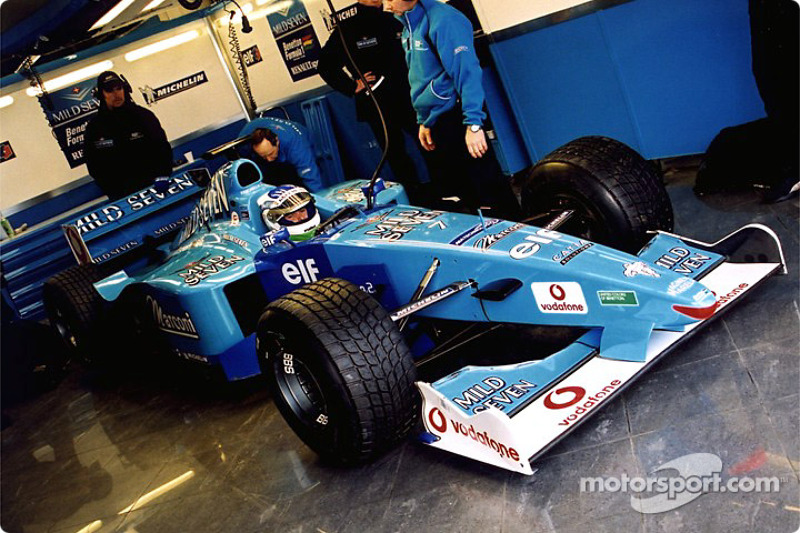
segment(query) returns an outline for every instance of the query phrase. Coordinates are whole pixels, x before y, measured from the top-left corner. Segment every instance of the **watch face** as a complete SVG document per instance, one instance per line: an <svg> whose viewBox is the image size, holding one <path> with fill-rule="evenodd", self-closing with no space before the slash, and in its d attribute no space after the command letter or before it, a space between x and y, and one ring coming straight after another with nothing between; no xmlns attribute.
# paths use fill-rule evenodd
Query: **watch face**
<svg viewBox="0 0 800 533"><path fill-rule="evenodd" d="M472 125L471 124L470 129L473 133L476 133L481 130L481 126L477 125Z"/></svg>

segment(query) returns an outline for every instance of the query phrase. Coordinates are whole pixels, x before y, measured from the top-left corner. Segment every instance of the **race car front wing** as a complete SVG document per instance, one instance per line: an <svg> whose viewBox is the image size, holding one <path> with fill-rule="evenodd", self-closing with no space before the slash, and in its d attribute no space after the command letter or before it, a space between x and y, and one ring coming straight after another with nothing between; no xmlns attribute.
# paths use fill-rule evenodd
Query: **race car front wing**
<svg viewBox="0 0 800 533"><path fill-rule="evenodd" d="M562 350L542 360L494 367L466 367L433 383L417 382L423 398L422 419L426 430L420 438L429 445L506 469L529 475L534 473L533 462L609 402L652 365L736 303L772 274L785 271L785 262L779 240L769 228L755 224L746 226L715 243L704 243L661 232L639 253L639 257L654 263L677 245L684 249L718 257L690 275L717 295L717 309L710 318L690 325L683 331L654 330L649 339L644 360L605 357L600 348L601 328L591 330Z"/></svg>

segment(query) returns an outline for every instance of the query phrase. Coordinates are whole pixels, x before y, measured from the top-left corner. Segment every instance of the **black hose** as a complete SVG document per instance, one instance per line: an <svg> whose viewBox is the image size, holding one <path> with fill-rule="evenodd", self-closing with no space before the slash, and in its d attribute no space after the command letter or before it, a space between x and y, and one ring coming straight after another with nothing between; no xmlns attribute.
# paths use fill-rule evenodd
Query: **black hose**
<svg viewBox="0 0 800 533"><path fill-rule="evenodd" d="M373 206L373 192L375 183L384 164L387 157L389 146L388 132L383 113L377 100L368 82L356 63L351 54L344 35L343 27L338 33L344 50L359 79L364 85L366 91L376 109L381 122L384 139L384 145L381 158L371 178L367 193L367 210L371 210ZM332 31L336 31L339 24L337 13L332 4L332 0L326 0L331 12L332 22Z"/></svg>

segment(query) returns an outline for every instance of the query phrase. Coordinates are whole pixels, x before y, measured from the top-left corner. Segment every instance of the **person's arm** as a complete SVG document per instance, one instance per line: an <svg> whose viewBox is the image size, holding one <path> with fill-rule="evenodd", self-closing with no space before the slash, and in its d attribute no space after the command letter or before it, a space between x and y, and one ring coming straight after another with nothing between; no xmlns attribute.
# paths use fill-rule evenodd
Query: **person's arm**
<svg viewBox="0 0 800 533"><path fill-rule="evenodd" d="M357 75L355 69L350 68L350 64L343 49L339 33L341 29L337 28L331 35L321 51L318 66L318 72L324 81L335 90L351 97L363 91L365 87L361 79L354 79ZM362 72L367 81L371 85L376 81L376 77L370 72ZM352 79L342 68L346 68L354 74Z"/></svg>
<svg viewBox="0 0 800 533"><path fill-rule="evenodd" d="M316 192L323 187L322 182L321 173L317 164L313 147L307 136L293 132L290 136L280 135L280 142L286 149L286 161L293 165L298 175L304 183L305 188L312 192Z"/></svg>
<svg viewBox="0 0 800 533"><path fill-rule="evenodd" d="M482 83L482 71L475 51L471 24L467 18L457 11L444 23L438 24L430 33L431 42L435 46L444 69L453 80L457 92L461 98L463 114L463 124L468 125L482 125L486 117L483 108L485 96Z"/></svg>
<svg viewBox="0 0 800 533"><path fill-rule="evenodd" d="M330 36L320 53L318 67L318 73L326 83L335 90L346 95L351 96L355 94L357 86L356 82L347 75L343 69L346 64L339 34L340 30L338 26Z"/></svg>
<svg viewBox="0 0 800 533"><path fill-rule="evenodd" d="M144 131L147 138L151 140L154 148L154 153L150 155L155 163L154 167L158 170L159 175L164 176L170 176L172 172L172 149L170 145L165 132L156 116L148 110L144 109L143 117Z"/></svg>
<svg viewBox="0 0 800 533"><path fill-rule="evenodd" d="M96 125L91 123L87 126L87 130L84 142L84 159L89 174L103 193L112 200L119 196L112 178L112 171L109 169L108 160L97 148L95 144L98 135L96 129Z"/></svg>

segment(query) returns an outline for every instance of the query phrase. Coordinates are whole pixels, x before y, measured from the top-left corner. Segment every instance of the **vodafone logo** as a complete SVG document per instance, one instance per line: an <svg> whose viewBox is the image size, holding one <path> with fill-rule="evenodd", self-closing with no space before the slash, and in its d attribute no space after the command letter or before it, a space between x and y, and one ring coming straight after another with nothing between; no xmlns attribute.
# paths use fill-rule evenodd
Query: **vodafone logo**
<svg viewBox="0 0 800 533"><path fill-rule="evenodd" d="M539 310L544 313L577 314L586 314L588 311L588 306L581 287L579 283L575 282L535 282L530 285Z"/></svg>
<svg viewBox="0 0 800 533"><path fill-rule="evenodd" d="M434 408L429 412L428 419L432 428L441 433L445 433L447 429L447 422L444 416L438 408Z"/></svg>
<svg viewBox="0 0 800 533"><path fill-rule="evenodd" d="M470 439L496 452L501 458L515 462L520 462L520 457L518 451L514 448L492 437L487 431L475 428L473 424L467 425L456 420L451 419L452 433L464 439ZM442 434L447 432L448 428L448 423L443 413L437 408L433 408L428 414L427 420L431 428Z"/></svg>
<svg viewBox="0 0 800 533"><path fill-rule="evenodd" d="M544 405L550 409L561 409L569 407L579 402L585 396L586 392L584 388L577 386L569 386L554 390L547 395L544 400ZM554 399L554 394L558 397ZM562 400L568 398L566 402Z"/></svg>
<svg viewBox="0 0 800 533"><path fill-rule="evenodd" d="M561 301L565 299L566 295L565 291L560 285L556 284L552 284L550 287L550 295L556 300Z"/></svg>

